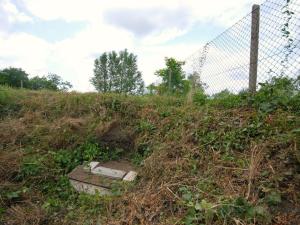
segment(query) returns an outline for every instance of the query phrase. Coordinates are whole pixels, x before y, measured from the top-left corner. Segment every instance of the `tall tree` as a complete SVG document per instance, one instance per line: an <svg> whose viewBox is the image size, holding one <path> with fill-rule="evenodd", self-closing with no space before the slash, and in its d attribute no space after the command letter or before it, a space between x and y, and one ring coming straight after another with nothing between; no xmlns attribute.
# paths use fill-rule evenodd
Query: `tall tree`
<svg viewBox="0 0 300 225"><path fill-rule="evenodd" d="M91 82L95 87L97 91L105 93L106 92L113 92L129 94L139 94L143 92L144 88L144 83L142 79L142 73L138 70L137 61L137 56L132 53L129 53L126 48L125 50L119 52L119 54L114 51L107 53L103 53L99 58L95 60L94 65L94 77L92 77Z"/></svg>
<svg viewBox="0 0 300 225"><path fill-rule="evenodd" d="M138 71L137 60L137 56L132 53L128 53L127 49L124 49L126 50L120 52L120 64L121 68L120 85L121 92L134 94L132 93L139 93L143 92L144 87L144 83L142 79L142 75L140 71Z"/></svg>
<svg viewBox="0 0 300 225"><path fill-rule="evenodd" d="M120 59L118 55L115 51L113 51L109 53L108 54L109 59L108 64L109 72L110 86L110 90L108 91L119 92L120 92L118 86L119 88L120 82L119 83L120 78L119 77L121 72L120 69Z"/></svg>
<svg viewBox="0 0 300 225"><path fill-rule="evenodd" d="M155 74L156 75L162 78L162 83L160 88L161 92L176 93L185 93L188 91L189 87L189 81L188 83L186 79L185 81L185 74L182 68L184 64L184 62L180 61L175 60L177 59L171 58L165 58L165 61L166 67L162 69L156 71Z"/></svg>
<svg viewBox="0 0 300 225"><path fill-rule="evenodd" d="M108 75L108 57L106 53L104 53L98 58L100 59L96 59L94 63L94 76L91 80L92 83L95 87L97 91L102 92L106 92L111 91L110 82Z"/></svg>
<svg viewBox="0 0 300 225"><path fill-rule="evenodd" d="M28 75L25 71L20 68L16 68L10 67L11 68L6 68L0 71L0 84L5 85L7 85L13 87L27 87L29 82Z"/></svg>

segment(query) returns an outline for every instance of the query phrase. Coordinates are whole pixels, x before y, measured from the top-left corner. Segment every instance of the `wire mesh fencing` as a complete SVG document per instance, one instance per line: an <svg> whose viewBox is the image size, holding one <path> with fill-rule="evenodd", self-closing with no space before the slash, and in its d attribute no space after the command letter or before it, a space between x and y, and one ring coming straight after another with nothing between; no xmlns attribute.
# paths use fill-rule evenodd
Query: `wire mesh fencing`
<svg viewBox="0 0 300 225"><path fill-rule="evenodd" d="M250 68L256 68L257 72L257 88L259 88L259 83L262 83L274 76L288 76L294 78L300 75L300 9L300 0L268 0L258 7L254 7L252 11L214 39L209 42L201 49L193 54L185 60L185 72L189 75L195 75L200 76L201 82L205 84L207 94L214 94L224 90L236 93L249 88L249 74ZM257 42L258 40L258 55L254 63L250 59L250 55L254 53L253 39L253 23L259 27ZM255 13L260 16L252 17Z"/></svg>

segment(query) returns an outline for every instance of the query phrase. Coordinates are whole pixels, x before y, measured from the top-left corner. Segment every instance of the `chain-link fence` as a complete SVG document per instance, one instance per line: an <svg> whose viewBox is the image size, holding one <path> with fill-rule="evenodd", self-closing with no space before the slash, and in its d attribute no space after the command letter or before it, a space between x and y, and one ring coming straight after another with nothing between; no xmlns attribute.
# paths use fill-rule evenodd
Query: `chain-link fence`
<svg viewBox="0 0 300 225"><path fill-rule="evenodd" d="M289 76L295 78L300 74L300 0L268 0L259 6L254 6L251 12L228 29L211 41L206 44L203 48L193 54L185 60L185 70L188 75L193 74L199 76L202 82L206 84L206 93L213 94L226 89L235 93L249 88L249 74L254 77L257 73L257 88L259 88L259 83L263 82L274 76ZM258 55L254 56L257 51ZM256 77L254 81L256 84Z"/></svg>

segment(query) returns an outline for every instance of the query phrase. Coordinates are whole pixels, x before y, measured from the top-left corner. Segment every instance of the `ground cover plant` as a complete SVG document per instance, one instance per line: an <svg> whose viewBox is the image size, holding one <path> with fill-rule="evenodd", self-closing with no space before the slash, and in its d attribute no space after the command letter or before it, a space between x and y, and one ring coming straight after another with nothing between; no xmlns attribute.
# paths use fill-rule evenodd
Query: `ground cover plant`
<svg viewBox="0 0 300 225"><path fill-rule="evenodd" d="M112 94L36 91L0 87L0 224L163 224L298 224L300 220L300 114L299 80L282 77L273 79L261 85L257 94L251 95L246 92L235 94L225 91L215 96L207 96L203 93L196 93L191 104L184 97L161 96L128 96ZM132 184L116 184L113 190L113 196L105 197L76 193L70 185L66 175L78 165L94 160L106 161L121 159L131 159L139 173L138 180Z"/></svg>

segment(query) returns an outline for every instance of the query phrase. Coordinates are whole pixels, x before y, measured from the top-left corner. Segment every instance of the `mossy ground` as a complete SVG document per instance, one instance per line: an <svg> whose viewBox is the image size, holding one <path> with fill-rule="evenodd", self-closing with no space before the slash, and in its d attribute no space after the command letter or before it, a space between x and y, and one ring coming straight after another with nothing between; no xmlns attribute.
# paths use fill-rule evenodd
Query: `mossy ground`
<svg viewBox="0 0 300 225"><path fill-rule="evenodd" d="M0 217L0 224L177 224L298 224L300 220L300 169L299 136L300 118L298 108L280 107L264 111L236 97L226 101L210 101L200 106L186 103L184 98L153 96L139 96L104 95L92 93L68 93L18 90L1 87L0 92ZM116 185L110 198L76 193L69 184L66 174L78 165L91 160L106 160L127 158L137 165L140 178L132 185ZM118 132L130 134L132 146L110 145L102 143L101 138L116 122L118 126Z"/></svg>

